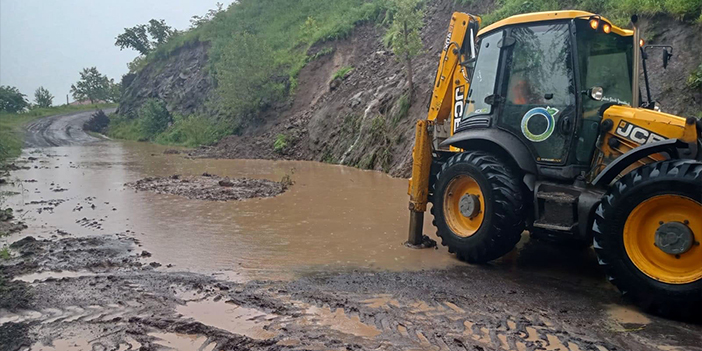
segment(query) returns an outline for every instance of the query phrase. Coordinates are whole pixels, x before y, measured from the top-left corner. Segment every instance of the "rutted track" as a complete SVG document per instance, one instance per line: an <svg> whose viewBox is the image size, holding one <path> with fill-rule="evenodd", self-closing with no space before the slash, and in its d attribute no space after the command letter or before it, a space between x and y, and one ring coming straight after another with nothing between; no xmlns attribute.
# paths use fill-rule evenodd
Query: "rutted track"
<svg viewBox="0 0 702 351"><path fill-rule="evenodd" d="M101 140L100 138L92 136L83 130L83 125L95 112L95 110L86 111L54 116L43 118L28 124L25 128L27 131L24 144L28 147L49 147L84 144ZM104 109L105 113L111 113L116 110L112 108L110 109Z"/></svg>

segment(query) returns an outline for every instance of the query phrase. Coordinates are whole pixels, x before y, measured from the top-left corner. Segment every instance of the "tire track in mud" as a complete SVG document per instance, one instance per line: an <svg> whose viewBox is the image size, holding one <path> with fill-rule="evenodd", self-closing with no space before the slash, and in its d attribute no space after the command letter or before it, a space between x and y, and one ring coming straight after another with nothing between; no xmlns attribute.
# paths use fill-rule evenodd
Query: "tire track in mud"
<svg viewBox="0 0 702 351"><path fill-rule="evenodd" d="M179 349L243 349L259 350L278 349L305 350L313 349L398 350L592 351L659 350L663 341L683 346L679 348L665 346L667 350L695 349L694 339L700 329L678 325L676 330L666 329L676 340L660 332L617 334L601 324L608 321L595 301L599 295L570 296L571 290L580 286L559 285L560 295L530 287L539 284L530 280L527 285L495 279L482 283L473 272L471 283L463 283L465 270L417 272L350 272L304 278L292 281L252 281L244 284L219 280L202 274L151 269L137 251L138 240L122 235L49 240L23 239L10 246L18 256L0 265L0 273L19 279L21 274L62 269L93 274L74 276L62 272L66 277L26 282L15 280L9 282L32 288L29 301L22 310L11 312L0 310L0 331L9 324L30 326L34 342L65 342L107 349L134 349L137 342L145 351L169 347ZM87 334L79 340L72 339L76 330ZM629 325L621 325L619 329L626 331ZM657 328L656 322L647 327Z"/></svg>
<svg viewBox="0 0 702 351"><path fill-rule="evenodd" d="M477 345L489 350L521 351L544 350L579 351L608 351L619 350L616 346L608 343L573 334L546 317L540 315L546 312L535 313L536 317L512 316L506 311L495 310L491 313L475 313L472 306L460 306L449 301L429 302L420 300L401 302L389 295L381 295L368 299L359 301L357 306L350 302L354 297L348 297L347 308L352 311L359 309L360 320L381 330L379 338L397 342L412 347L417 347L427 350L465 350ZM317 303L324 304L323 300Z"/></svg>
<svg viewBox="0 0 702 351"><path fill-rule="evenodd" d="M549 318L548 310L534 309L524 314L515 314L503 308L484 308L451 300L409 299L387 294L368 295L347 293L334 295L334 299L306 293L302 296L288 293L280 282L257 287L212 281L196 290L187 290L188 283L176 289L172 284L168 290L174 293L168 297L164 291L153 291L151 286L135 283L155 273L112 278L112 283L133 291L143 291L139 300L128 300L122 303L73 305L51 308L24 310L8 316L4 311L0 323L30 323L40 328L64 328L68 325L122 325L126 323L151 327L129 335L149 349L187 344L198 349L222 349L222 345L237 339L257 343L264 349L274 345L292 349L352 347L363 349L482 350L524 351L545 350L576 351L608 351L623 350L620 346L580 333L572 327ZM232 319L238 326L224 326L193 316L183 315L178 306L211 301L213 309L226 306L243 306L254 312L239 314ZM41 281L33 284L69 284L83 280L102 279L99 277L65 278L60 281ZM246 324L254 325L257 330L266 332L257 336L247 332ZM127 344L126 335L113 342ZM185 329L173 329L171 325L191 326ZM95 342L107 345L108 341L97 338ZM191 294L193 298L182 298L183 292ZM186 340L176 334L188 335Z"/></svg>
<svg viewBox="0 0 702 351"><path fill-rule="evenodd" d="M70 306L65 306L58 308L49 308L38 310L22 310L15 313L4 312L0 320L0 325L10 322L15 323L31 323L35 322L41 324L61 323L84 322L106 322L123 318L127 314L137 316L149 312L141 304L135 301L130 301L127 305L111 304L106 305Z"/></svg>

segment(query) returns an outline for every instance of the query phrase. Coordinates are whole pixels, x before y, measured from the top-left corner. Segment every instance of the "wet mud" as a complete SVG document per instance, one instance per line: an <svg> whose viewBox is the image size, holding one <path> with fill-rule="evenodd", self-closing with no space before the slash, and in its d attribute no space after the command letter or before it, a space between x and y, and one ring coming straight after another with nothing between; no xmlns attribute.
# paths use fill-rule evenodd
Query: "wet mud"
<svg viewBox="0 0 702 351"><path fill-rule="evenodd" d="M375 272L367 271L316 273L291 281L254 281L240 283L218 279L212 276L169 269L154 269L136 239L123 235L106 235L89 238L69 237L41 240L26 238L11 245L13 258L2 263L3 289L9 287L26 300L20 305L0 307L0 340L4 350L300 350L503 350L698 350L700 327L647 316L627 305L606 290L571 279L554 284L549 276L504 271L497 266L465 267L417 272ZM22 277L44 271L61 272L69 270L81 273L25 282Z"/></svg>
<svg viewBox="0 0 702 351"><path fill-rule="evenodd" d="M0 190L13 193L5 202L29 228L0 238L0 246L7 245L11 258L0 260L0 350L516 350L607 351L636 350L699 351L702 326L662 319L645 313L628 304L606 280L591 249L566 247L533 239L526 232L517 249L494 263L479 266L460 263L442 247L418 250L402 246L407 234L406 181L377 173L307 162L191 159L147 143L92 143L88 145L26 150L9 179L18 179L2 186ZM168 193L137 191L124 185L150 177L170 182L191 178L210 178L212 186L225 178L206 177L202 173L230 175L233 179L279 179L290 173L297 184L275 197L245 201L201 201ZM429 224L424 228L429 240L436 239Z"/></svg>
<svg viewBox="0 0 702 351"><path fill-rule="evenodd" d="M161 194L170 194L182 196L191 199L215 201L241 200L255 198L264 198L277 196L285 192L292 183L289 176L280 182L263 179L237 178L232 179L206 173L200 176L188 176L172 175L168 177L148 177L126 185L140 191L149 191Z"/></svg>

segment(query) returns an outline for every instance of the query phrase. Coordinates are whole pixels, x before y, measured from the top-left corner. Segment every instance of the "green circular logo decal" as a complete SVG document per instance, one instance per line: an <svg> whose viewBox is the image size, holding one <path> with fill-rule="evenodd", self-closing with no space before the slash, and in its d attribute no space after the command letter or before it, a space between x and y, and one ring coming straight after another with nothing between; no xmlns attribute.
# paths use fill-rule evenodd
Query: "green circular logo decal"
<svg viewBox="0 0 702 351"><path fill-rule="evenodd" d="M524 136L529 140L533 142L541 142L549 138L553 134L555 127L555 120L554 116L560 111L554 108L548 107L545 108L541 107L537 107L528 111L523 117L521 121L521 129ZM542 119L541 123L545 122L546 126L543 130L535 131L530 129L530 125L529 122L533 119ZM536 123L540 121L535 120Z"/></svg>

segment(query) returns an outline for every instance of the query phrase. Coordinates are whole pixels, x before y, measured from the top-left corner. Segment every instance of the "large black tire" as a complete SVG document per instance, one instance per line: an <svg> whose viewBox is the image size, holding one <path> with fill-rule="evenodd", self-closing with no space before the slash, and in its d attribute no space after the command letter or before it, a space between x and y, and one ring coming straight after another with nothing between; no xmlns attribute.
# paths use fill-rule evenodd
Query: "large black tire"
<svg viewBox="0 0 702 351"><path fill-rule="evenodd" d="M690 160L673 160L654 163L640 167L624 176L613 185L603 199L595 213L595 220L593 226L594 239L593 243L599 262L604 268L609 280L618 287L621 293L646 310L667 317L685 319L702 319L702 279L685 284L670 284L653 279L637 268L627 253L624 242L624 226L632 211L640 204L648 199L662 195L678 195L702 203L702 163ZM702 241L698 233L694 233L696 241Z"/></svg>
<svg viewBox="0 0 702 351"><path fill-rule="evenodd" d="M521 179L514 170L498 158L488 153L480 151L472 151L453 156L443 165L434 185L431 211L434 217L433 223L437 230L437 234L441 239L442 245L447 246L450 252L455 253L459 259L472 263L484 263L498 258L511 251L519 240L524 229L524 209ZM466 237L454 233L446 222L444 204L444 199L449 182L454 178L463 175L468 175L477 181L484 196L485 208L484 218L480 227L473 235Z"/></svg>

